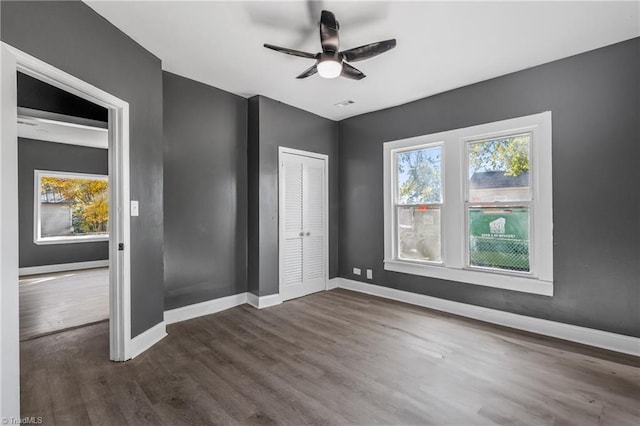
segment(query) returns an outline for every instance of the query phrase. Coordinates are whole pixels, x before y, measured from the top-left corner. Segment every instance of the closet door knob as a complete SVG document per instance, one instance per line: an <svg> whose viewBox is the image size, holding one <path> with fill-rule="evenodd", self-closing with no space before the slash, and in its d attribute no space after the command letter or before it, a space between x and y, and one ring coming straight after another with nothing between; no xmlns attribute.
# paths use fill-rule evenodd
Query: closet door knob
<svg viewBox="0 0 640 426"><path fill-rule="evenodd" d="M299 235L300 237L304 236L304 232L300 232Z"/></svg>
<svg viewBox="0 0 640 426"><path fill-rule="evenodd" d="M306 232L306 236L310 236L312 234L310 232Z"/></svg>

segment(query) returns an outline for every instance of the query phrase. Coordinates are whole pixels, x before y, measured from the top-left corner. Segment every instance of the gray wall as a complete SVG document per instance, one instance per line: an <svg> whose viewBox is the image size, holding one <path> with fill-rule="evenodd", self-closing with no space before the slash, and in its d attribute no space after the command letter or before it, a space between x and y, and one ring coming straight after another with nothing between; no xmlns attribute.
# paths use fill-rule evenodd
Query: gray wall
<svg viewBox="0 0 640 426"><path fill-rule="evenodd" d="M162 144L162 76L160 60L144 49L82 2L33 1L13 2L1 1L1 27L0 38L5 42L61 69L129 103L130 109L130 144L131 198L140 202L140 217L131 218L131 255L132 265L131 275L132 337L162 321L164 306L163 275Z"/></svg>
<svg viewBox="0 0 640 426"><path fill-rule="evenodd" d="M19 267L27 267L88 261L105 260L109 258L108 241L64 244L38 245L34 243L34 170L64 171L108 175L108 151L103 149L84 147L27 139L19 138L18 147L19 255Z"/></svg>
<svg viewBox="0 0 640 426"><path fill-rule="evenodd" d="M637 188L640 177L640 128L640 38L451 91L397 107L359 116L340 122L340 277L368 281L351 274L352 267L373 268L375 284L481 306L634 336L640 336L640 305L639 242L640 192ZM553 298L383 271L383 183L382 142L484 123L546 111L552 111L553 129L554 272L555 292Z"/></svg>
<svg viewBox="0 0 640 426"><path fill-rule="evenodd" d="M165 308L170 309L247 291L247 99L164 71L163 76L164 156L164 240Z"/></svg>
<svg viewBox="0 0 640 426"><path fill-rule="evenodd" d="M248 156L249 174L249 290L253 293L262 296L277 293L279 268L278 255L278 146L287 147L325 154L329 155L329 278L337 277L338 261L338 171L337 122L332 121L262 96L257 96L249 99L249 151Z"/></svg>

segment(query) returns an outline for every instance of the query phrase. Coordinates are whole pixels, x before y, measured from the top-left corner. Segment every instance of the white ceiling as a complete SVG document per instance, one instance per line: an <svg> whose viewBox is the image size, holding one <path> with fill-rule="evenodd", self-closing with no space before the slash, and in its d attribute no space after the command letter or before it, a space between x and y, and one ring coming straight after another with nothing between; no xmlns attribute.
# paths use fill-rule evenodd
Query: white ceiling
<svg viewBox="0 0 640 426"><path fill-rule="evenodd" d="M18 107L17 133L19 137L44 141L97 148L108 149L108 127L107 123L92 120L25 108Z"/></svg>
<svg viewBox="0 0 640 426"><path fill-rule="evenodd" d="M296 76L313 64L312 60L288 56L261 47L264 42L316 53L321 49L316 25L319 15L313 19L309 15L310 4L305 1L275 2L94 1L86 0L89 6L162 60L164 69L246 97L260 94L334 120L385 108L636 37L640 35L640 17L639 2L384 2L328 1L310 6L334 12L340 24L341 50L384 39L397 38L397 47L383 55L353 64L368 76L359 82L342 78L327 80L316 75L299 81ZM352 99L354 104L342 108L333 104Z"/></svg>

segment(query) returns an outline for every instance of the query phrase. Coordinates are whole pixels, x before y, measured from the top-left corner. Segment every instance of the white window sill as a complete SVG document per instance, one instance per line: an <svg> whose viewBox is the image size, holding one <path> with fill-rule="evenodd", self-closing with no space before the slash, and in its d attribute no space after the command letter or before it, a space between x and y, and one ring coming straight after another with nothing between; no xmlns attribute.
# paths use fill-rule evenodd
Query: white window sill
<svg viewBox="0 0 640 426"><path fill-rule="evenodd" d="M553 282L545 281L532 277L507 275L503 274L433 265L429 265L412 262L407 262L396 260L384 260L384 269L390 271L435 278L509 290L547 296L553 296Z"/></svg>
<svg viewBox="0 0 640 426"><path fill-rule="evenodd" d="M37 245L50 245L59 244L82 243L92 242L109 241L109 235L98 236L94 235L84 236L62 237L51 237L43 238L33 241Z"/></svg>

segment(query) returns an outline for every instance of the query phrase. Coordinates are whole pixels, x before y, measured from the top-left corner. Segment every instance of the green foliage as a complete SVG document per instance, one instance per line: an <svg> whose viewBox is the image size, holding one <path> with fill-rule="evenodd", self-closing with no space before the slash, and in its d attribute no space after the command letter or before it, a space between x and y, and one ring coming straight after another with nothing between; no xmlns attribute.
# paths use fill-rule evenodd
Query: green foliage
<svg viewBox="0 0 640 426"><path fill-rule="evenodd" d="M396 155L397 160L399 192L400 201L404 204L423 204L441 201L441 147L404 152Z"/></svg>
<svg viewBox="0 0 640 426"><path fill-rule="evenodd" d="M469 166L472 172L479 171L504 171L505 176L516 176L529 171L529 143L531 138L530 134L501 139L489 140L470 144L469 149Z"/></svg>

